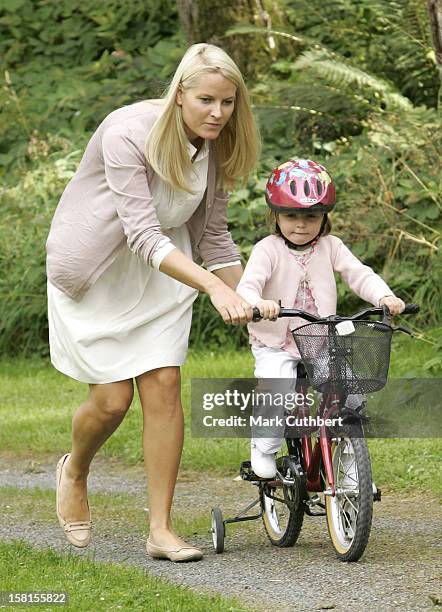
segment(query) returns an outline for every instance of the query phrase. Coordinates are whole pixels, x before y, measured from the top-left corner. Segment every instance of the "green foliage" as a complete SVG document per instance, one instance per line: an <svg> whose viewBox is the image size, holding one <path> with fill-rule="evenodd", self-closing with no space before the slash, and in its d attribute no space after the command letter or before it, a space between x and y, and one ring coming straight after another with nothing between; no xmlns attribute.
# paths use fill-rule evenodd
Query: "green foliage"
<svg viewBox="0 0 442 612"><path fill-rule="evenodd" d="M249 84L264 143L263 155L255 176L232 195L228 216L232 233L246 260L254 243L268 233L263 187L273 166L291 156L310 157L326 164L337 182L338 206L332 217L333 231L347 241L358 256L381 273L394 290L406 300L419 302L424 309L418 321L419 329L440 325L442 273L440 251L441 211L439 165L440 126L436 108L438 83L425 6L408 0L338 0L332 5L315 0L286 1L286 32L241 25L234 32L261 38L266 45L272 36L277 48L267 52L275 58L270 70L258 68L259 79ZM126 2L111 0L103 6L91 0L56 3L48 0L4 0L0 2L0 66L5 79L0 95L0 175L5 186L1 192L0 253L0 353L47 352L47 333L45 303L44 246L54 208L69 177L74 170L90 134L107 113L124 104L160 94L183 51L184 42L177 28L175 3L156 0ZM195 346L234 347L247 344L246 329L226 327L204 294L195 303L191 341ZM339 281L339 312L351 312L361 304Z"/></svg>
<svg viewBox="0 0 442 612"><path fill-rule="evenodd" d="M268 154L273 156L273 165L291 156L310 157L326 164L337 184L338 206L332 217L333 231L347 241L358 256L382 274L396 292L406 300L420 302L423 310L419 320L422 325L440 324L440 311L442 267L440 253L441 208L440 187L440 126L436 108L438 82L425 7L405 0L361 0L355 4L340 0L332 5L302 1L295 4L287 2L288 23L294 28L282 32L273 30L272 35L292 43L291 52L276 59L269 74L252 88ZM361 303L339 282L339 312L353 312ZM265 33L261 28L241 28L244 35ZM405 73L401 72L403 66L409 66Z"/></svg>
<svg viewBox="0 0 442 612"><path fill-rule="evenodd" d="M119 50L128 53L137 53L155 45L162 37L172 35L176 30L176 9L173 3L165 3L160 0L133 0L130 5L120 0L108 0L104 6L92 0L75 0L56 3L49 0L3 0L0 4L0 30L1 38L0 54L8 66L15 67L30 63L38 57L40 62L65 68L85 64L100 58L105 51Z"/></svg>
<svg viewBox="0 0 442 612"><path fill-rule="evenodd" d="M307 70L315 72L321 77L330 82L337 88L348 88L354 86L372 91L375 97L382 98L386 105L405 110L409 110L412 106L409 100L395 91L393 86L381 78L374 76L359 68L345 61L335 54L322 50L312 50L304 52L298 60L293 64L293 69L298 71Z"/></svg>
<svg viewBox="0 0 442 612"><path fill-rule="evenodd" d="M5 85L0 91L0 175L7 177L11 168L26 161L26 144L35 128L42 134L56 132L80 142L110 112L118 107L136 100L156 96L162 91L182 52L182 40L177 36L176 9L174 2L163 3L159 0L136 0L129 4L120 0L111 0L102 6L92 0L55 3L47 0L31 0L15 1L10 0L0 3L0 74L5 76Z"/></svg>
<svg viewBox="0 0 442 612"><path fill-rule="evenodd" d="M432 107L436 106L439 87L434 54L431 40L426 3L409 0L360 0L353 2L338 0L332 3L322 3L318 0L286 0L288 23L293 27L297 36L314 40L317 45L321 45L347 59L355 66L365 71L375 74L386 81L417 105L424 104Z"/></svg>
<svg viewBox="0 0 442 612"><path fill-rule="evenodd" d="M46 281L45 270L45 243L50 223L58 198L66 183L73 174L80 158L81 150L74 150L69 142L53 135L46 140L39 140L35 133L29 142L28 153L33 159L33 166L21 176L17 184L3 190L0 194L0 203L3 213L0 223L0 265L2 272L0 279L0 353L12 354L19 352L47 353Z"/></svg>

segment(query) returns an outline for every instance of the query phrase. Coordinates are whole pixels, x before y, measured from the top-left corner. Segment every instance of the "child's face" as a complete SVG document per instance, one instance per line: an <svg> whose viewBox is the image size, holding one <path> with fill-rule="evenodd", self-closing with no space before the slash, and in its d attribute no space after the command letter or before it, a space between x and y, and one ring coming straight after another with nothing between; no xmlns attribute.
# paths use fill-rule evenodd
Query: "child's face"
<svg viewBox="0 0 442 612"><path fill-rule="evenodd" d="M277 219L282 235L295 245L302 245L314 239L319 232L323 218L323 213L317 212L313 212L311 213L288 213L290 214L280 213L277 215Z"/></svg>

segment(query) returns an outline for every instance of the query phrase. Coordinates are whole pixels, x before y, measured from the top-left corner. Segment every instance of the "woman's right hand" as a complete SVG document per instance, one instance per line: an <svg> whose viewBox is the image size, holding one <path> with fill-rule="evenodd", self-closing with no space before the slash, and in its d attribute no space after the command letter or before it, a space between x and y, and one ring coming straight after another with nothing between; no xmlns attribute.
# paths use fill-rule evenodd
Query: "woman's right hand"
<svg viewBox="0 0 442 612"><path fill-rule="evenodd" d="M257 307L261 315L262 319L273 320L273 321L277 319L280 309L280 307L278 303L272 300L261 300L254 305Z"/></svg>
<svg viewBox="0 0 442 612"><path fill-rule="evenodd" d="M208 292L213 305L222 317L225 323L234 325L245 324L252 320L253 314L252 306L238 294L225 284L220 281L215 288Z"/></svg>
<svg viewBox="0 0 442 612"><path fill-rule="evenodd" d="M212 303L222 317L225 323L234 325L245 324L253 319L253 310L251 305L232 289L220 278L216 274L209 272L198 265L176 248L163 258L159 267L160 271L185 284L208 294ZM241 270L241 266L237 267Z"/></svg>

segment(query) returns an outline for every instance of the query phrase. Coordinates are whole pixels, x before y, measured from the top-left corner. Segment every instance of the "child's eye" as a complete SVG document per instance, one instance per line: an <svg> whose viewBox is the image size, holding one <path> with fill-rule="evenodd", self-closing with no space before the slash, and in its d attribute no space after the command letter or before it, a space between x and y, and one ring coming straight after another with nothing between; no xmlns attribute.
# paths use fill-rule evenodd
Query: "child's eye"
<svg viewBox="0 0 442 612"><path fill-rule="evenodd" d="M204 102L205 103L206 103L210 102L210 98L200 98L200 100Z"/></svg>

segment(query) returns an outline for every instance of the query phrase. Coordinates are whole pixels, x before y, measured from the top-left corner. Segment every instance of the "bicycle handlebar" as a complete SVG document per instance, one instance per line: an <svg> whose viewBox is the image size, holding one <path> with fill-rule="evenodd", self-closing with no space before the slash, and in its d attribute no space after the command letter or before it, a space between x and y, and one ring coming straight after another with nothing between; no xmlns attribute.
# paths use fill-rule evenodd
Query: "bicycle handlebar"
<svg viewBox="0 0 442 612"><path fill-rule="evenodd" d="M277 318L286 317L299 317L311 322L328 321L361 320L368 316L373 316L375 315L382 316L384 320L388 320L390 314L388 309L385 305L381 307L373 307L365 309L353 315L345 316L333 315L321 318L306 312L302 310L285 308L281 307ZM407 304L401 315L409 315L418 313L420 309L419 305L415 304ZM253 307L253 321L258 321L262 319L258 307Z"/></svg>

